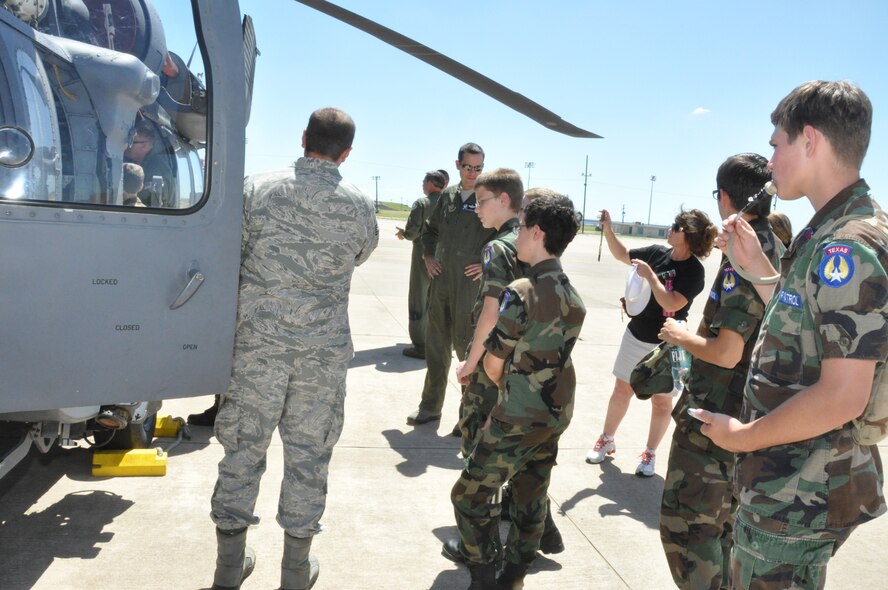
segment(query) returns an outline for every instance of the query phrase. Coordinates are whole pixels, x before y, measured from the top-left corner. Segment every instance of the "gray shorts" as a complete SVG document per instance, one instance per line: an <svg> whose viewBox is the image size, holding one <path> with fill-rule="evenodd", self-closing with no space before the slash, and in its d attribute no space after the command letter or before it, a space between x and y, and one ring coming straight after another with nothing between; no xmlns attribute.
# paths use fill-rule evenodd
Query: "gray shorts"
<svg viewBox="0 0 888 590"><path fill-rule="evenodd" d="M650 352L658 345L655 343L650 343L641 341L634 337L627 327L624 332L619 350L614 364L613 373L615 377L628 383L630 380L630 375L635 366Z"/></svg>

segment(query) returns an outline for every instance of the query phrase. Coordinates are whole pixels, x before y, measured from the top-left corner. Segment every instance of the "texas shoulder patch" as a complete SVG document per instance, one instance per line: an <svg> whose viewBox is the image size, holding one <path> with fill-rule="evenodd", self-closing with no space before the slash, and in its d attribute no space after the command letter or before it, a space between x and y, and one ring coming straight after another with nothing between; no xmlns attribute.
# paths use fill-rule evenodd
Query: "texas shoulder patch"
<svg viewBox="0 0 888 590"><path fill-rule="evenodd" d="M853 259L851 255L853 247L843 244L832 244L824 247L824 257L819 268L819 275L824 284L830 287L835 288L840 287L848 283L852 277L855 269Z"/></svg>
<svg viewBox="0 0 888 590"><path fill-rule="evenodd" d="M722 289L725 293L729 293L736 289L737 285L737 275L735 270L730 266L726 266L725 271L723 277L722 285Z"/></svg>
<svg viewBox="0 0 888 590"><path fill-rule="evenodd" d="M488 244L483 248L482 255L482 263L485 269L490 265L492 258L492 246Z"/></svg>

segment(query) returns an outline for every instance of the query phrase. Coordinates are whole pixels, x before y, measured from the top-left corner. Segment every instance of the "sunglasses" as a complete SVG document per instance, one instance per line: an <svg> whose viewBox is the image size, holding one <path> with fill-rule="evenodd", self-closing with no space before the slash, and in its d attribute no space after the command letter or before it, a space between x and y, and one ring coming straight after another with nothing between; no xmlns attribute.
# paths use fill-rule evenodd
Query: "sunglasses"
<svg viewBox="0 0 888 590"><path fill-rule="evenodd" d="M683 229L681 225L677 222L676 222L671 225L672 232L676 232L683 231Z"/></svg>
<svg viewBox="0 0 888 590"><path fill-rule="evenodd" d="M482 172L483 168L483 165L474 166L467 164L461 164L461 169L467 172Z"/></svg>

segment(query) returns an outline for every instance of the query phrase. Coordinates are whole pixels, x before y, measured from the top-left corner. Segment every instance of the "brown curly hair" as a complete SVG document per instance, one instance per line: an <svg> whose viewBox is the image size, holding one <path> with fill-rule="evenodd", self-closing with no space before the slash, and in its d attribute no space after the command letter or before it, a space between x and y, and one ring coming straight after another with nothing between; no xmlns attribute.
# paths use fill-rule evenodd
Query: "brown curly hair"
<svg viewBox="0 0 888 590"><path fill-rule="evenodd" d="M719 230L711 221L705 212L697 209L681 210L675 219L675 223L679 225L684 233L688 245L693 255L699 258L705 258L710 254Z"/></svg>

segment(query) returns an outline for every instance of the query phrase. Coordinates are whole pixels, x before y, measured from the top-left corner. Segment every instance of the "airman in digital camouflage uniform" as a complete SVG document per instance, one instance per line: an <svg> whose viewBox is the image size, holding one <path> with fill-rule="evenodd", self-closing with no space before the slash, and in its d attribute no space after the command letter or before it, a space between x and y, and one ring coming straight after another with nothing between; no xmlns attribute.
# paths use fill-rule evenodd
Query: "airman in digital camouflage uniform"
<svg viewBox="0 0 888 590"><path fill-rule="evenodd" d="M888 218L875 202L858 173L869 142L873 106L862 90L847 82L812 81L798 87L782 100L771 116L773 125L771 169L780 199L808 197L816 213L794 241L781 261L781 279L774 288L757 284L759 293L770 298L753 355L740 420L701 410L702 432L720 447L737 452L735 482L740 505L735 527L731 577L734 588L823 588L828 561L857 526L884 513L883 472L877 448L856 443L852 421L862 415L881 377L888 353ZM723 247L727 233L736 234L734 250L737 263L758 277L774 273L747 222L729 220L720 242Z"/></svg>
<svg viewBox="0 0 888 590"><path fill-rule="evenodd" d="M738 417L752 349L757 337L765 305L751 283L738 274L724 254L703 313L703 318L695 336L673 320L668 318L658 336L663 340L682 347L693 356L689 378L672 414L675 423L660 513L660 533L670 570L677 587L692 590L729 588L729 563L737 505L733 497L734 454L718 447L699 432L701 423L688 416L687 408L700 408ZM719 168L716 180L719 218L724 219L739 212L753 195L757 195L770 178L767 159L757 154L746 153L729 157ZM771 230L768 219L772 198L766 194L743 215L751 226L770 261L776 266L784 249Z"/></svg>
<svg viewBox="0 0 888 590"><path fill-rule="evenodd" d="M586 314L581 299L562 270L559 257L577 232L579 220L569 199L539 198L527 205L516 242L518 258L531 266L526 277L512 283L501 295L499 319L485 342L484 371L501 387L499 399L451 494L460 537L459 550L470 571L472 580L470 590L519 587L539 547L546 514L548 485L557 454L558 440L570 422L573 413L575 374L570 356ZM496 564L500 551L498 490L508 480L512 481L511 525L506 546L504 569L496 580Z"/></svg>
<svg viewBox="0 0 888 590"><path fill-rule="evenodd" d="M256 558L245 550L246 527L260 522L254 509L266 460L266 451L276 428L283 443L285 467L277 519L285 531L281 581L282 589L309 589L317 575L317 564L309 555L312 537L320 531L319 522L325 508L328 465L343 424L346 370L354 354L346 310L353 269L367 260L379 241L373 202L357 188L343 181L337 167L349 156L356 127L351 117L338 109L326 108L312 113L303 137L304 156L290 169L246 178L238 316L231 387L222 398L215 424L215 434L225 450L213 496L211 517L217 528L218 555L213 588L238 588Z"/></svg>
<svg viewBox="0 0 888 590"><path fill-rule="evenodd" d="M414 202L403 229L398 229L396 235L400 240L406 239L412 242L412 248L408 296L408 329L412 345L401 352L407 357L425 359L425 336L427 325L428 292L430 280L425 265L421 240L422 229L447 182L443 174L439 170L426 173L423 182L423 196Z"/></svg>
<svg viewBox="0 0 888 590"><path fill-rule="evenodd" d="M460 175L460 184L448 188L442 193L425 226L421 239L423 244L426 267L431 280L426 338L426 354L427 370L419 408L407 417L408 424L420 424L440 419L453 350L460 361L465 359L466 349L472 334L471 314L479 289L478 280L482 273L480 257L484 244L490 240L494 232L482 226L475 212L476 207L475 182L484 165L484 152L478 144L468 143L460 148L456 165Z"/></svg>

